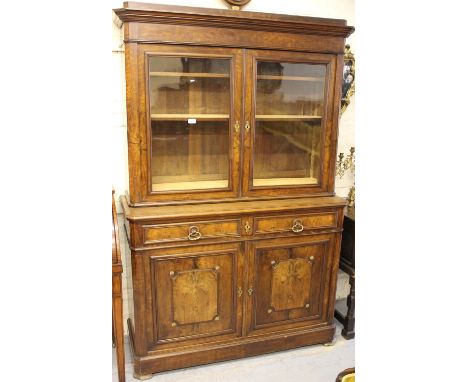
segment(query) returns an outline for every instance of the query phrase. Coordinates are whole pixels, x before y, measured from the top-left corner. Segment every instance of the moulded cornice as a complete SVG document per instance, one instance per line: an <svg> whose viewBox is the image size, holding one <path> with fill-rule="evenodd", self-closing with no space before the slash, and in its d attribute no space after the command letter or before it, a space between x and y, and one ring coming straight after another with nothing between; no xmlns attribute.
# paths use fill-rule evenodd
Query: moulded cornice
<svg viewBox="0 0 468 382"><path fill-rule="evenodd" d="M165 5L129 2L125 2L123 8L113 10L123 22L138 22L212 27L249 30L303 34L341 37L346 38L354 31L354 27L346 25L346 20L332 19L253 12L246 12L240 11Z"/></svg>

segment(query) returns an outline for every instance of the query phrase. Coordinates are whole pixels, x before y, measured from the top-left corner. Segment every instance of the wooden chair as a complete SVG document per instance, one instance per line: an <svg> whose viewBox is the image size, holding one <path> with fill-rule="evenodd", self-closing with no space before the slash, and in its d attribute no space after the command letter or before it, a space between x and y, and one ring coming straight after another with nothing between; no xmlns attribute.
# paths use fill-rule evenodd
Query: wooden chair
<svg viewBox="0 0 468 382"><path fill-rule="evenodd" d="M125 360L124 347L123 324L122 282L121 277L123 268L122 267L120 249L117 217L114 199L114 189L112 192L112 333L113 343L116 349L118 373L119 382L125 382Z"/></svg>

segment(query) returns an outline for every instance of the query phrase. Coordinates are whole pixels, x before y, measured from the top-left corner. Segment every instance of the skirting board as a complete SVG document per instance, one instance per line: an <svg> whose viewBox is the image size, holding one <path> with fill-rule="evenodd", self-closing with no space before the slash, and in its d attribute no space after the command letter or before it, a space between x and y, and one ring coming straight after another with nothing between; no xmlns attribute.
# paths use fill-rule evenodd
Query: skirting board
<svg viewBox="0 0 468 382"><path fill-rule="evenodd" d="M134 362L134 369L135 375L146 375L176 369L223 361L236 359L275 352L279 350L286 350L310 345L330 343L333 340L335 332L335 324L324 326L317 328L288 333L276 334L265 336L261 339L248 337L240 338L237 340L222 344L217 343L210 346L205 344L203 349L198 348L184 351L179 350L175 353L168 353L139 357L134 355L133 334L133 325L130 318L127 320L130 345Z"/></svg>

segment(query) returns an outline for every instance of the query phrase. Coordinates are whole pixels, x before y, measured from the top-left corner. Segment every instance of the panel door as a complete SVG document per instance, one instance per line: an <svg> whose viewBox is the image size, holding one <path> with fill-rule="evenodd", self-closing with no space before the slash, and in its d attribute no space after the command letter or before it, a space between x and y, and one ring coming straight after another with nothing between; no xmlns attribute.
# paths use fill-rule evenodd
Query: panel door
<svg viewBox="0 0 468 382"><path fill-rule="evenodd" d="M247 326L247 332L265 332L292 329L303 326L320 325L326 323L329 317L327 305L329 300L329 292L334 289L329 282L333 279L331 271L334 258L334 235L327 234L310 237L273 239L251 244L249 251L249 294Z"/></svg>
<svg viewBox="0 0 468 382"><path fill-rule="evenodd" d="M139 44L139 84L142 110L147 112L140 115L140 133L143 141L141 182L146 192L146 199L152 201L220 198L237 196L239 191L239 127L241 123L242 73L242 55L240 49Z"/></svg>
<svg viewBox="0 0 468 382"><path fill-rule="evenodd" d="M149 292L153 300L153 309L149 324L153 328L154 338L152 345L155 349L180 345L181 340L186 345L196 342L201 339L207 341L240 336L241 327L242 295L239 291L242 283L243 260L239 244L223 244L161 249L155 255L150 257L150 275Z"/></svg>
<svg viewBox="0 0 468 382"><path fill-rule="evenodd" d="M250 196L275 195L298 195L322 192L333 192L334 157L336 149L337 125L340 91L337 79L336 55L247 50L246 61L246 93L244 137L243 194Z"/></svg>

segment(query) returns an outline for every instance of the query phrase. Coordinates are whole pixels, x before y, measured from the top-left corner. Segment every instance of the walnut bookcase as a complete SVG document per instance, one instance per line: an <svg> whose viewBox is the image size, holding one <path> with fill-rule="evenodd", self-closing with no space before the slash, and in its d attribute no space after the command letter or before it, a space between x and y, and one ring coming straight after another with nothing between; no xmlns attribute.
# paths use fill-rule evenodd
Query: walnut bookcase
<svg viewBox="0 0 468 382"><path fill-rule="evenodd" d="M334 179L344 40L355 29L342 20L128 2L114 11L123 22L125 44L129 169L129 193L121 199L126 219L126 233L131 251L132 287L129 326L136 378L144 379L157 372L331 341L334 334L333 312L345 200L334 196Z"/></svg>

